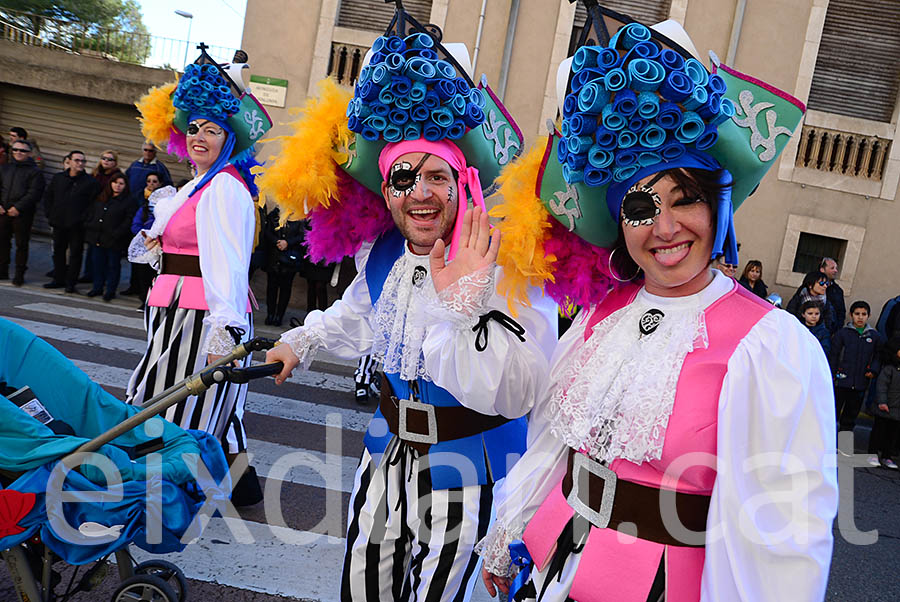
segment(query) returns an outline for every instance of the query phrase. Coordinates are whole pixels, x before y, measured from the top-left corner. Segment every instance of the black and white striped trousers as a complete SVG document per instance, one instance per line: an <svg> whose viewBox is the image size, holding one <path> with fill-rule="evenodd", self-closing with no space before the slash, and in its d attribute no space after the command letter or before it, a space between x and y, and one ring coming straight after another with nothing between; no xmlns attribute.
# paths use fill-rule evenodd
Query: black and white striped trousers
<svg viewBox="0 0 900 602"><path fill-rule="evenodd" d="M154 307L148 306L145 311L145 325L148 336L147 350L132 375L126 393L126 402L138 406L188 376L203 369L207 363L207 356L200 351L208 330L202 323L208 311L191 309ZM234 454L246 450L246 436L242 420L248 385L226 383L214 385L199 395L189 397L167 410L164 417L184 428L203 430L220 439L226 452ZM246 334L244 340L252 338L252 318L250 318L250 332ZM250 356L242 360L242 367L250 366Z"/></svg>
<svg viewBox="0 0 900 602"><path fill-rule="evenodd" d="M364 387L369 387L372 383L378 367L378 361L371 355L360 357L355 374L355 381L358 388L361 384Z"/></svg>
<svg viewBox="0 0 900 602"><path fill-rule="evenodd" d="M473 553L474 546L486 533L491 517L492 485L475 485L444 490L432 490L429 467L412 448L395 438L386 450L380 465L376 465L366 449L363 454L355 479L350 504L347 539L341 586L341 602L359 601L374 602L412 601L423 602L462 602L468 599L479 576L479 557Z"/></svg>

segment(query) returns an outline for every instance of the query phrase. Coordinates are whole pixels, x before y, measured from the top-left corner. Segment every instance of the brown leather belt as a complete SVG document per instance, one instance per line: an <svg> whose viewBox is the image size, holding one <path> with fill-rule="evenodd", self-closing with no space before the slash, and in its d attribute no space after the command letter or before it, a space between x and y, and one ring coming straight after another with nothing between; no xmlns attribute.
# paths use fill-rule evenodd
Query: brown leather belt
<svg viewBox="0 0 900 602"><path fill-rule="evenodd" d="M441 442L473 436L507 423L509 419L498 415L494 416L482 414L462 406L441 407L410 400L400 400L394 395L388 379L382 375L380 408L391 432L422 454L427 454L432 445Z"/></svg>
<svg viewBox="0 0 900 602"><path fill-rule="evenodd" d="M624 523L631 523L636 529L622 530L642 539L672 546L691 547L703 547L710 500L710 496L673 492L618 479L615 473L607 467L570 448L567 471L562 483L562 493L576 512L598 527L615 529ZM677 533L671 534L666 521ZM579 487L572 487L576 481Z"/></svg>
<svg viewBox="0 0 900 602"><path fill-rule="evenodd" d="M172 274L181 276L202 277L199 260L199 256L181 254L163 253L162 258L162 269L161 274Z"/></svg>

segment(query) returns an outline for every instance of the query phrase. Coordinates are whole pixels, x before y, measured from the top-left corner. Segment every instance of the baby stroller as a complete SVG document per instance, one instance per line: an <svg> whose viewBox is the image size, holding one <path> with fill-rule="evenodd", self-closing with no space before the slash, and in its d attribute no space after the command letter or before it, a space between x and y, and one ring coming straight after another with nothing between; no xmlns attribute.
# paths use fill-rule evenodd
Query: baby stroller
<svg viewBox="0 0 900 602"><path fill-rule="evenodd" d="M236 347L231 354L147 402L142 409L124 404L98 386L53 347L12 322L0 319L0 554L7 565L21 602L63 602L79 591L88 591L103 582L109 569L109 558L114 554L121 582L112 597L113 602L141 601L180 602L187 598L185 576L175 564L156 559L136 565L127 549L131 543L155 555L176 552L201 534L203 522L195 519L207 500L228 495L232 487L220 442L202 431L186 431L157 416L182 399L226 380L240 383L280 371L281 363L241 369L230 367L233 360L272 346L272 341L257 339ZM79 566L90 565L76 584L80 569L75 570L63 594L55 593L61 576L52 569L58 559Z"/></svg>

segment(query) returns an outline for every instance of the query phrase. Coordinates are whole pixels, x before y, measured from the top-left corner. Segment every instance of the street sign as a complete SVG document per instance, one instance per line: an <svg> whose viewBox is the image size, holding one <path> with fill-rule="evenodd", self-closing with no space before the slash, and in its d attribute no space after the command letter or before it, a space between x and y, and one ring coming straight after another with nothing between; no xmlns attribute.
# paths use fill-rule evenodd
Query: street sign
<svg viewBox="0 0 900 602"><path fill-rule="evenodd" d="M262 104L277 107L284 107L285 103L288 80L256 75L251 75L250 79L252 92Z"/></svg>

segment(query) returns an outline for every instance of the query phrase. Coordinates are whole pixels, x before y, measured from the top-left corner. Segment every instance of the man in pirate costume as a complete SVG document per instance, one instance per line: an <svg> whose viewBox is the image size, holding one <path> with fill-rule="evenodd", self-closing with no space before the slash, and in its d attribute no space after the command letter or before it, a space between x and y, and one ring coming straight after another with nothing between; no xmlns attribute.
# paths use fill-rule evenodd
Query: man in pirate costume
<svg viewBox="0 0 900 602"><path fill-rule="evenodd" d="M127 390L127 402L138 405L231 351L234 345L253 336L248 271L256 228L256 213L251 196L257 193L249 169L255 165L252 147L273 124L263 108L244 86L240 66L220 66L213 61L201 43L201 56L186 68L179 82L153 89L137 103L145 137L159 146L167 142L169 152L191 161L198 175L175 194L155 206L155 221L149 231L139 232L129 248L129 260L154 264L159 271L146 301L145 323L148 331L148 349L132 375ZM242 418L248 385L220 384L169 409L164 417L186 428L201 429L220 438L231 461L247 448ZM262 498L251 472L243 482L250 485L248 497L241 498L241 484L235 487L234 504L255 503Z"/></svg>
<svg viewBox="0 0 900 602"><path fill-rule="evenodd" d="M683 29L671 20L649 28L587 1L590 19L575 55L560 66L561 129L504 172L500 191L505 203L496 209L505 243L498 260L513 290L546 280L546 291L562 305L573 302L585 308L561 340L551 362L549 390L530 413L528 449L495 493L496 522L477 549L484 558L483 578L490 593L512 591L511 599L592 602L694 602L698 600L823 600L833 544L831 527L837 508L834 423L828 369L812 337L787 314L770 307L711 266L716 257L738 263L733 212L755 189L802 118L805 107L792 97L714 60L710 74Z"/></svg>
<svg viewBox="0 0 900 602"><path fill-rule="evenodd" d="M475 547L490 522L493 483L502 478L524 448L525 416L544 387L548 356L556 340L555 306L534 288L526 292L533 305L508 304L495 288L498 235L490 232L482 194L521 144L521 133L485 83L473 86L463 45L440 45L440 30L423 28L399 8L388 32L374 43L351 99L330 82L323 83L321 99L310 103L276 159L268 162L260 183L261 192L276 199L286 214L309 216L311 229L307 237L310 259L333 261L354 252L359 273L339 301L326 310L310 312L303 326L285 333L266 361L283 360L286 369L276 379L282 383L297 364L307 365L318 348L351 359L371 352L384 365L380 404L366 434L364 451L351 494L341 600L466 600L477 578Z"/></svg>

